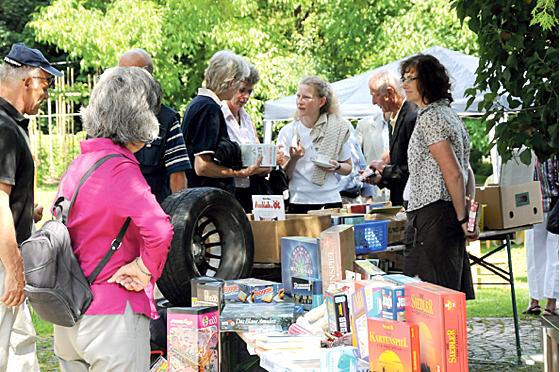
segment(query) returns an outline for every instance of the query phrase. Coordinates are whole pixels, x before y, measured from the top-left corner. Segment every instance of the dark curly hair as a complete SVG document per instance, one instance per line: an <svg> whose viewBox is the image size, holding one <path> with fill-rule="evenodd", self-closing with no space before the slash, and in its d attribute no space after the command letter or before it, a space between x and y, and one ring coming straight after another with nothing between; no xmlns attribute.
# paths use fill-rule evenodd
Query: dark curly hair
<svg viewBox="0 0 560 372"><path fill-rule="evenodd" d="M423 101L425 101L429 104L441 99L448 99L451 103L453 100L451 93L451 84L449 76L446 69L437 58L431 55L419 54L405 60L401 65L401 77L404 78L404 74L412 69L416 69L417 84L418 90Z"/></svg>

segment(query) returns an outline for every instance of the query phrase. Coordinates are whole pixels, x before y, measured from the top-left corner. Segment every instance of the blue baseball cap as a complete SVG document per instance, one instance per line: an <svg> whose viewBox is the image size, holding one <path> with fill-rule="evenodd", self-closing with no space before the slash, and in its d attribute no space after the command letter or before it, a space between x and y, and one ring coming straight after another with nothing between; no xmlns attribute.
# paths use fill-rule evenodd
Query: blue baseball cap
<svg viewBox="0 0 560 372"><path fill-rule="evenodd" d="M39 50L30 48L23 43L17 43L12 45L12 47L8 55L4 59L5 62L16 67L26 66L37 67L54 76L59 77L63 76L63 73L52 66L51 64L43 55Z"/></svg>

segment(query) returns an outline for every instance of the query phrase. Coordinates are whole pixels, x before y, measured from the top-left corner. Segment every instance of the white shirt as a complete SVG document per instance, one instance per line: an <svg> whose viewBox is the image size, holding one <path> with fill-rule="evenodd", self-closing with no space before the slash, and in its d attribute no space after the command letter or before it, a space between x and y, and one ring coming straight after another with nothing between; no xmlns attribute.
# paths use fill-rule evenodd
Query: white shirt
<svg viewBox="0 0 560 372"><path fill-rule="evenodd" d="M221 108L226 122L229 139L239 144L254 144L259 143L255 131L253 124L249 116L243 108L241 108L239 114L241 123L239 123L231 111L226 100L221 102ZM234 178L235 188L246 188L250 187L250 181L248 177L243 178Z"/></svg>
<svg viewBox="0 0 560 372"><path fill-rule="evenodd" d="M283 149L285 156L289 157L289 150L296 130L300 139L300 144L304 148L305 152L304 156L296 162L289 184L290 199L290 203L299 204L315 204L338 203L342 200L338 190L338 180L334 173L328 173L325 183L322 186L315 184L311 181L315 165L312 161L316 154L310 133L312 129L306 127L298 120L287 125L280 130L277 141L277 145L283 145ZM351 159L351 147L347 140L343 145L338 157L337 161L345 161Z"/></svg>
<svg viewBox="0 0 560 372"><path fill-rule="evenodd" d="M356 129L356 137L368 164L373 160L380 160L384 152L388 151L389 147L389 134L388 125L383 118L381 111L380 110L374 114L376 115L359 120Z"/></svg>

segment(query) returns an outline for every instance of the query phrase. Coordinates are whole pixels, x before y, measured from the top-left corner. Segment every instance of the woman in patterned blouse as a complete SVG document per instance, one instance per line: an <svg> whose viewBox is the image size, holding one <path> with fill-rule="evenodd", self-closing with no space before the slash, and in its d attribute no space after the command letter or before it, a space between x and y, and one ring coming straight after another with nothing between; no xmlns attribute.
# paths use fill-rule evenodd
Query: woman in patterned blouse
<svg viewBox="0 0 560 372"><path fill-rule="evenodd" d="M410 195L407 213L408 218L407 235L407 249L405 253L405 274L412 276L419 276L422 280L465 292L468 300L474 298L474 293L468 257L466 251L466 238L475 239L479 232L469 233L466 226L468 218L467 199L474 196L474 176L469 165L469 152L470 146L468 134L462 121L450 106L452 101L450 80L445 68L435 57L428 55L417 55L403 62L401 66L401 78L407 99L418 105L419 110L415 129L411 137L408 152Z"/></svg>

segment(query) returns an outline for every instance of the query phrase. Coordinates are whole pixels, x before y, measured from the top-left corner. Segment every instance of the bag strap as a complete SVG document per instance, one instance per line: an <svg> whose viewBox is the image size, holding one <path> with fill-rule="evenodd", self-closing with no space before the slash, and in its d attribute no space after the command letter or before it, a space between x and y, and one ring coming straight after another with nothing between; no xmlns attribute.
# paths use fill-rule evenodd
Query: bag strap
<svg viewBox="0 0 560 372"><path fill-rule="evenodd" d="M112 242L109 249L103 258L88 277L89 284L91 285L116 251L120 248L122 241L131 221L131 217L127 217L116 238ZM66 217L68 218L72 207L77 197L79 191L81 187L94 171L100 167L104 163L111 158L125 156L118 154L110 154L101 158L95 162L81 178L74 192L67 211ZM63 221L64 224L67 221Z"/></svg>
<svg viewBox="0 0 560 372"><path fill-rule="evenodd" d="M74 192L69 205L67 212L67 218L70 214L71 209L74 204L77 197L79 191L81 187L94 171L98 168L109 159L116 157L125 156L118 154L111 154L104 156L95 162L81 178Z"/></svg>
<svg viewBox="0 0 560 372"><path fill-rule="evenodd" d="M93 271L87 278L90 285L94 282L98 275L105 266L116 251L121 247L122 241L131 221L131 217L127 217L116 238L112 242L109 249L103 258L98 264Z"/></svg>

